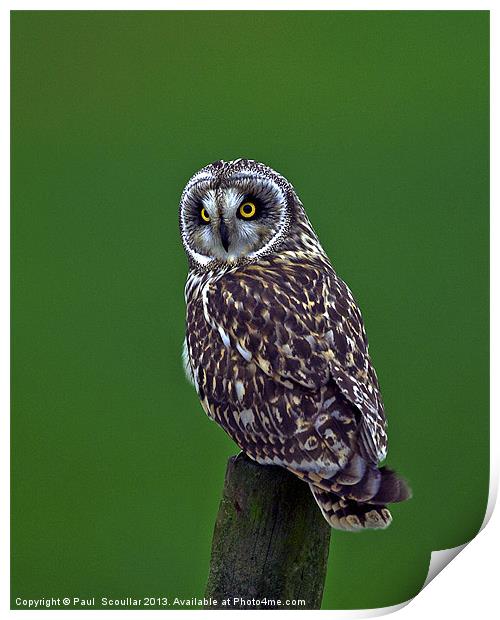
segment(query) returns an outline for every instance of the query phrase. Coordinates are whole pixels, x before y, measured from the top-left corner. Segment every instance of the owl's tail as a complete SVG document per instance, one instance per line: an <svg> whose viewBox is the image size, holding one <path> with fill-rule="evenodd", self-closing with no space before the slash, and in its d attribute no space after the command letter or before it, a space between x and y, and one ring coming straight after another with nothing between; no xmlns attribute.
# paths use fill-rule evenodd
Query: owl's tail
<svg viewBox="0 0 500 620"><path fill-rule="evenodd" d="M385 467L378 467L374 464L368 462L358 454L354 454L347 465L328 480L322 480L319 484L323 489L331 491L340 496L357 502L384 505L388 503L401 502L411 497L411 491L406 481L394 471Z"/></svg>
<svg viewBox="0 0 500 620"><path fill-rule="evenodd" d="M389 526L392 521L392 516L388 509L384 506L370 504L357 502L353 500L345 499L332 492L325 491L311 484L310 487L314 497L326 520L335 529L351 531L357 531L365 529L383 529Z"/></svg>
<svg viewBox="0 0 500 620"><path fill-rule="evenodd" d="M350 461L347 466L328 481L324 480L320 482L322 488L310 483L314 496L327 521L335 528L340 529L358 530L365 528L385 528L391 523L392 517L385 505L389 503L401 502L411 497L411 491L406 481L395 472L385 467L378 468L374 465L365 461L362 457L356 454Z"/></svg>

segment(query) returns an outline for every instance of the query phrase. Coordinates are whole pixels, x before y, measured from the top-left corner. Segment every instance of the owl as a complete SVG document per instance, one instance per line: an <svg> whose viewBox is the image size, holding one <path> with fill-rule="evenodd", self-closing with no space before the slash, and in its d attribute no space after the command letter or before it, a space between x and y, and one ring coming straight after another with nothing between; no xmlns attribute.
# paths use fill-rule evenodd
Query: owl
<svg viewBox="0 0 500 620"><path fill-rule="evenodd" d="M179 214L180 233L190 267L185 288L186 312L186 332L183 355L186 374L194 386L207 416L219 424L247 456L261 464L281 465L307 483L324 517L333 528L352 531L387 527L393 518L385 505L411 497L407 483L392 470L379 465L387 453L386 419L377 377L371 362L361 313L349 288L335 272L291 183L271 168L254 160L239 159L232 161L217 161L201 169L189 180L181 196Z"/></svg>

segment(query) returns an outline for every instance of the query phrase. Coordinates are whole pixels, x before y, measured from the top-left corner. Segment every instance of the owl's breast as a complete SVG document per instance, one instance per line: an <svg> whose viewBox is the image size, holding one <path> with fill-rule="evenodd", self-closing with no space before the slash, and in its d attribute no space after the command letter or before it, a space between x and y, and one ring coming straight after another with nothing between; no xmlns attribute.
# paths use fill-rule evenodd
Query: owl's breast
<svg viewBox="0 0 500 620"><path fill-rule="evenodd" d="M237 346L224 331L213 326L207 321L204 313L202 296L189 301L187 305L186 349L196 388L203 406L207 414L221 425L238 443L244 434L250 440L253 435L289 435L296 431L296 419L299 412L286 393L286 388L268 376L243 352Z"/></svg>

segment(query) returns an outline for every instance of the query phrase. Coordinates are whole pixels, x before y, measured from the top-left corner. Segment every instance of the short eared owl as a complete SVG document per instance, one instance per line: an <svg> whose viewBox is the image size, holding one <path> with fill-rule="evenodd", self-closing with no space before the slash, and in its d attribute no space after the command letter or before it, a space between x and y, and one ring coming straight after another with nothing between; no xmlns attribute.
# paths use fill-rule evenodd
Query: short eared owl
<svg viewBox="0 0 500 620"><path fill-rule="evenodd" d="M389 469L377 466L387 452L386 421L378 381L369 356L367 340L360 311L347 285L337 276L314 231L294 188L285 178L267 166L251 160L239 159L229 162L217 161L203 168L189 180L180 200L180 231L190 267L186 285L187 323L184 358L187 375L195 386L206 414L220 425L247 455L259 463L281 465L307 482L326 520L337 529L387 528L392 518L384 504L401 501L411 496L406 482Z"/></svg>

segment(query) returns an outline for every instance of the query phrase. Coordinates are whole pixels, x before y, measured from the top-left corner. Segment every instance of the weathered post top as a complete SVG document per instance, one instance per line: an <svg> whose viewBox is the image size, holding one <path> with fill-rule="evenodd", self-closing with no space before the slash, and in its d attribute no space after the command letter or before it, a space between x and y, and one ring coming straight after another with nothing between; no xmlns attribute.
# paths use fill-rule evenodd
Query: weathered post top
<svg viewBox="0 0 500 620"><path fill-rule="evenodd" d="M228 460L223 493L215 526L206 597L217 600L217 604L210 607L220 609L320 609L327 567L331 529L323 517L306 483L279 466L262 466L241 454Z"/></svg>

